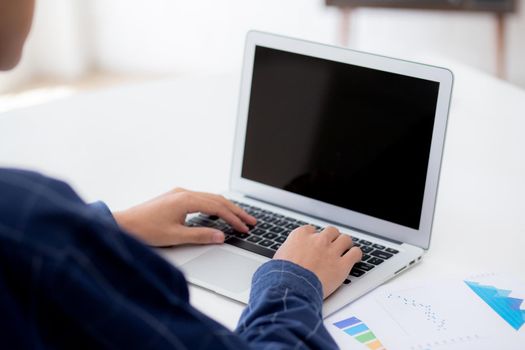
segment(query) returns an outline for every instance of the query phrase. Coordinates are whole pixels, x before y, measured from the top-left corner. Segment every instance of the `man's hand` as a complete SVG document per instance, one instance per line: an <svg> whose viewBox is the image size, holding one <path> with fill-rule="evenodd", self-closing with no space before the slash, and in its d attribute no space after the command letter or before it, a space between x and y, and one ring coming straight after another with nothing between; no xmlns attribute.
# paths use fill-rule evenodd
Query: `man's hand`
<svg viewBox="0 0 525 350"><path fill-rule="evenodd" d="M201 244L224 243L224 234L220 231L215 229L202 227L185 227L185 222L187 214L199 212L220 217L238 231L245 232L249 230L246 224L255 225L256 219L222 196L206 193L194 192L178 188L149 201L124 211L113 213L117 223L126 230L152 246L164 246L194 243Z"/></svg>
<svg viewBox="0 0 525 350"><path fill-rule="evenodd" d="M319 233L316 233L315 228L311 226L304 226L294 230L283 244L274 255L274 259L288 260L305 268L313 272L319 279L323 287L324 299L334 292L342 283L348 275L353 265L361 260L362 254L360 248L354 247L350 236L341 233L334 227L328 227Z"/></svg>

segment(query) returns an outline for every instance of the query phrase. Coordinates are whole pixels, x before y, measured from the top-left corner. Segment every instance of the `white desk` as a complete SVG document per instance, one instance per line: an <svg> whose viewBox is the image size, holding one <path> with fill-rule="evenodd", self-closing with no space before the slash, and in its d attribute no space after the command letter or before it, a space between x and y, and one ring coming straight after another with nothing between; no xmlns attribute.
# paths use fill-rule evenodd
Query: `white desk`
<svg viewBox="0 0 525 350"><path fill-rule="evenodd" d="M218 192L226 190L231 158L238 86L238 79L230 77L216 77L161 81L83 94L65 100L0 115L0 165L28 167L67 179L87 200L104 199L114 210L140 202L175 186ZM402 281L487 271L507 271L525 277L525 137L525 91L462 66L452 66L456 79L453 102L450 118L431 248L429 253L422 263L389 283L393 285ZM196 287L190 287L193 305L233 329L242 310L242 305Z"/></svg>

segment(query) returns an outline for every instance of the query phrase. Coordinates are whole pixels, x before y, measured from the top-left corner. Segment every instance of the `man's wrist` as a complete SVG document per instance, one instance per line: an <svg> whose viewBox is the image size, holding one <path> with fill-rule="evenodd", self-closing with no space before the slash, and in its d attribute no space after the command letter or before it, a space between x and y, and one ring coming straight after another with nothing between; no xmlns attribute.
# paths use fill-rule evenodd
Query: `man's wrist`
<svg viewBox="0 0 525 350"><path fill-rule="evenodd" d="M115 211L117 212L112 212L112 214L116 222L121 228L125 228L126 216L125 212L123 211Z"/></svg>
<svg viewBox="0 0 525 350"><path fill-rule="evenodd" d="M116 222L121 229L136 236L137 236L134 222L133 217L129 211L130 210L125 210L121 211L117 211L112 213L113 216Z"/></svg>

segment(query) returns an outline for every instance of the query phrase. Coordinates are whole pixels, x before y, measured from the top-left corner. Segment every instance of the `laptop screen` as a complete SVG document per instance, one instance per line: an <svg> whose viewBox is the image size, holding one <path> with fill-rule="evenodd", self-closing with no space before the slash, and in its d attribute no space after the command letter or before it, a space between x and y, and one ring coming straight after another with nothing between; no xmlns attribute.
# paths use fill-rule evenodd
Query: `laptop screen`
<svg viewBox="0 0 525 350"><path fill-rule="evenodd" d="M418 230L419 228L435 113L440 83L363 67L257 46L255 53L242 171L242 177L254 181Z"/></svg>

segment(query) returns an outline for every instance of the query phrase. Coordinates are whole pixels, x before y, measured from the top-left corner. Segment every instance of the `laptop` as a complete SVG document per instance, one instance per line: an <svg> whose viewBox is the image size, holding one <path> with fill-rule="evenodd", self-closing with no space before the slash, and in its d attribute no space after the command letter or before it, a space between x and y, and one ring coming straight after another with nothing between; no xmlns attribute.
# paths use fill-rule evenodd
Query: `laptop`
<svg viewBox="0 0 525 350"><path fill-rule="evenodd" d="M248 303L252 275L259 266L270 259L293 229L306 224L312 224L319 230L329 225L335 226L344 234L352 235L353 242L363 250L363 260L356 264L340 288L325 300L322 314L326 317L383 283L418 263L429 248L453 79L452 71L442 68L260 32L249 32L246 40L229 192L223 194L258 219L258 223L246 234L236 232L220 218L199 214L188 217L187 225L216 227L226 233L225 245L187 246L161 249L160 253L184 272L189 282L241 302Z"/></svg>

